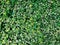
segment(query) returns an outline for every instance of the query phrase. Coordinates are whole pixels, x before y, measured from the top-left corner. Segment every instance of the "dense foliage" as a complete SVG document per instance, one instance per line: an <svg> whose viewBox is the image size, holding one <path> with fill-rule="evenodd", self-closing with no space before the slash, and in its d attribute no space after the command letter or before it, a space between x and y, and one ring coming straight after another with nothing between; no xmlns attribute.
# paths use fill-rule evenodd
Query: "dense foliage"
<svg viewBox="0 0 60 45"><path fill-rule="evenodd" d="M60 45L60 0L0 0L0 45Z"/></svg>

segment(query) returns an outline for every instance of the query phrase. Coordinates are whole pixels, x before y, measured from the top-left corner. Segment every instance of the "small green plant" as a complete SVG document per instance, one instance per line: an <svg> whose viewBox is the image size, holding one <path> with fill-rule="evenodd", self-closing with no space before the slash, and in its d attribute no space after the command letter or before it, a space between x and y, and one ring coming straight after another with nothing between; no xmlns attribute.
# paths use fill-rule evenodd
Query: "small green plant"
<svg viewBox="0 0 60 45"><path fill-rule="evenodd" d="M60 45L60 1L58 0L0 0L0 45Z"/></svg>

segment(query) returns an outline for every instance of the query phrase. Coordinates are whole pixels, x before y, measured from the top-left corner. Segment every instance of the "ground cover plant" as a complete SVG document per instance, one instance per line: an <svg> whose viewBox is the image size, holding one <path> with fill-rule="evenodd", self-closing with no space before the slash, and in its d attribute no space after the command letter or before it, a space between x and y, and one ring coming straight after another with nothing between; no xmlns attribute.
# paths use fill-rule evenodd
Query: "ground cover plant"
<svg viewBox="0 0 60 45"><path fill-rule="evenodd" d="M60 0L0 0L0 45L60 45Z"/></svg>

